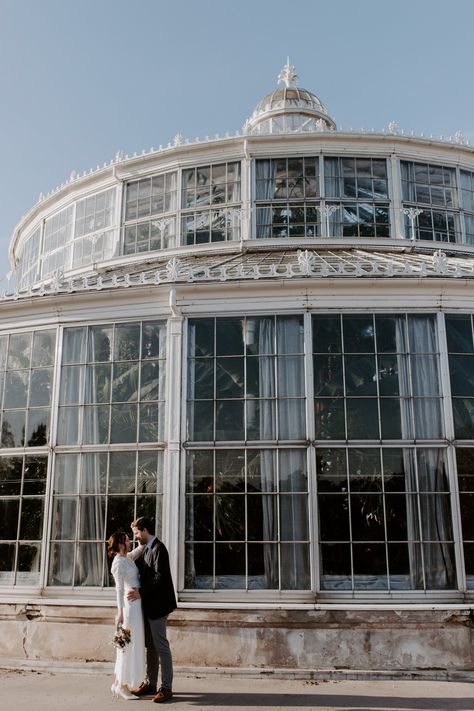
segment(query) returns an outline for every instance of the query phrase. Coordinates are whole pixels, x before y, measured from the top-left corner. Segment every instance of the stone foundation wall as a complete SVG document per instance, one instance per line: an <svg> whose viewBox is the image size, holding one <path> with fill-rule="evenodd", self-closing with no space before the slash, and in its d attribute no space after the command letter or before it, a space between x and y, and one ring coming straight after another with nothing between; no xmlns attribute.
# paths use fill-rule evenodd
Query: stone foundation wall
<svg viewBox="0 0 474 711"><path fill-rule="evenodd" d="M322 670L360 670L401 673L425 670L474 671L473 629L474 617L469 609L417 609L303 610L189 609L181 608L171 615L169 621L169 636L176 665L187 668L207 667L212 668L236 667L261 669L304 670L315 672ZM74 606L41 604L0 604L0 662L16 660L20 664L49 661L53 664L77 662L91 663L112 662L116 653L110 642L113 630L114 607Z"/></svg>

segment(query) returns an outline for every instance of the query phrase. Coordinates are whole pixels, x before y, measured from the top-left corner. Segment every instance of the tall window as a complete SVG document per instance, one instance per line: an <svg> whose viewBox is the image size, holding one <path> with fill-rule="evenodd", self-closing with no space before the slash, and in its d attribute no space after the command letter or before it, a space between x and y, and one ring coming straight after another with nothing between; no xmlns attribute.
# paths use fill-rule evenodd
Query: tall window
<svg viewBox="0 0 474 711"><path fill-rule="evenodd" d="M2 399L1 448L37 447L49 444L50 433L51 396L52 390L56 334L56 330L45 330L32 333L19 333L0 337L0 392Z"/></svg>
<svg viewBox="0 0 474 711"><path fill-rule="evenodd" d="M459 219L459 213L455 180L455 172L453 168L430 164L401 161L402 185L402 198L404 207L414 207L422 210L415 222L415 234L417 239L432 240L446 242L461 242ZM408 216L405 216L405 232L408 237L411 233L411 228Z"/></svg>
<svg viewBox="0 0 474 711"><path fill-rule="evenodd" d="M163 442L164 436L165 327L164 322L142 322L110 324L65 329L64 333L58 426L58 444L89 444Z"/></svg>
<svg viewBox="0 0 474 711"><path fill-rule="evenodd" d="M41 243L42 226L40 225L25 241L21 251L20 262L18 272L18 285L19 289L26 288L35 282L40 277L40 265Z"/></svg>
<svg viewBox="0 0 474 711"><path fill-rule="evenodd" d="M315 407L319 526L321 550L321 588L335 590L451 589L455 584L454 547L445 451L441 442L444 432L441 411L436 321L433 316L347 315L341 316L313 316ZM425 439L426 446L412 446Z"/></svg>
<svg viewBox="0 0 474 711"><path fill-rule="evenodd" d="M229 162L186 169L182 171L181 220L181 231L183 244L187 245L239 239L241 226L240 204L241 198L241 167L239 162Z"/></svg>
<svg viewBox="0 0 474 711"><path fill-rule="evenodd" d="M128 182L125 188L123 254L130 254L160 250L176 246L176 211L177 205L176 188L177 172L170 172L163 174Z"/></svg>
<svg viewBox="0 0 474 711"><path fill-rule="evenodd" d="M262 238L302 236L313 237L320 235L318 206L320 201L314 202L320 197L319 174L319 157L307 157L303 158L289 158L256 160L256 238Z"/></svg>
<svg viewBox="0 0 474 711"><path fill-rule="evenodd" d="M72 261L72 266L76 268L97 261L113 257L116 245L116 235L113 235L110 228L113 222L116 189L114 188L107 191L95 194L76 203L74 242Z"/></svg>
<svg viewBox="0 0 474 711"><path fill-rule="evenodd" d="M64 209L45 221L43 244L43 251L42 278L46 278L57 270L64 271L70 268L72 252L73 220L74 208L72 205Z"/></svg>
<svg viewBox="0 0 474 711"><path fill-rule="evenodd" d="M332 210L329 221L330 236L368 237L390 237L388 180L386 160L370 158L335 158L329 157L324 159L324 176L326 207Z"/></svg>
<svg viewBox="0 0 474 711"><path fill-rule="evenodd" d="M306 429L304 410L303 322L301 317L270 317L260 318L192 320L189 325L188 424L189 449L187 455L186 502L186 587L191 588L222 589L308 589L310 584L308 495L308 480L305 445ZM281 448L284 442L293 446Z"/></svg>

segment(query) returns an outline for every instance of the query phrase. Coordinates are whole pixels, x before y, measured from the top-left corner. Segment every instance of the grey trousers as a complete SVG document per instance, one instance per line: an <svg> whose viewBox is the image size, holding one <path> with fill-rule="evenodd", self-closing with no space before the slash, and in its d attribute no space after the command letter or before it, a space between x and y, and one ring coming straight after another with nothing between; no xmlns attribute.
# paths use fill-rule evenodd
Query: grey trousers
<svg viewBox="0 0 474 711"><path fill-rule="evenodd" d="M166 636L167 616L155 619L144 618L147 671L147 675L148 683L154 687L157 686L159 667L161 663L161 685L166 688L172 689L173 677L173 668L172 657L169 643Z"/></svg>

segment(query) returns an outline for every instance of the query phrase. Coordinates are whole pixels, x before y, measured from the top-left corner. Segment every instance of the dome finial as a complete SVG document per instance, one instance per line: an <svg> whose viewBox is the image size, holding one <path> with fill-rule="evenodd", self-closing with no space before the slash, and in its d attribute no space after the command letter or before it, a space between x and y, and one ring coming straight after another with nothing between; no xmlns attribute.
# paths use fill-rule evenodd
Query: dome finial
<svg viewBox="0 0 474 711"><path fill-rule="evenodd" d="M291 66L289 57L287 57L287 64L283 68L278 76L278 83L285 84L286 87L296 87L299 81L299 78L295 71L295 68L292 64Z"/></svg>

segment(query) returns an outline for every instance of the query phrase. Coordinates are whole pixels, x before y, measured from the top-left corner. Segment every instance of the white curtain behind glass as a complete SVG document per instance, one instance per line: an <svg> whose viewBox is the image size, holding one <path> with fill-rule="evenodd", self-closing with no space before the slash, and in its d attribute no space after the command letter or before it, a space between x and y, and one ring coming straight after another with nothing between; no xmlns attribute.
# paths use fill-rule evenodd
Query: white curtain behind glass
<svg viewBox="0 0 474 711"><path fill-rule="evenodd" d="M446 495L437 495L433 492L443 491L444 463L444 452L439 449L418 449L416 462L414 449L404 449L404 460L406 491L408 547L410 566L410 588L415 589L434 589L445 588L452 584L454 568L451 553L452 547L444 542L451 539L451 527L449 499ZM402 355L408 351L405 329L405 316L399 316L396 322L396 339L399 383L401 402L401 422L402 438L409 440L416 438L434 439L441 437L441 416L439 400L433 398L425 399L419 397L424 395L432 396L439 391L438 361L436 356L437 346L435 318L431 316L408 317L409 351L413 358ZM421 545L421 541L431 541L430 545ZM417 358L416 353L425 355ZM419 396L412 399L413 394ZM411 407L413 401L413 414Z"/></svg>

